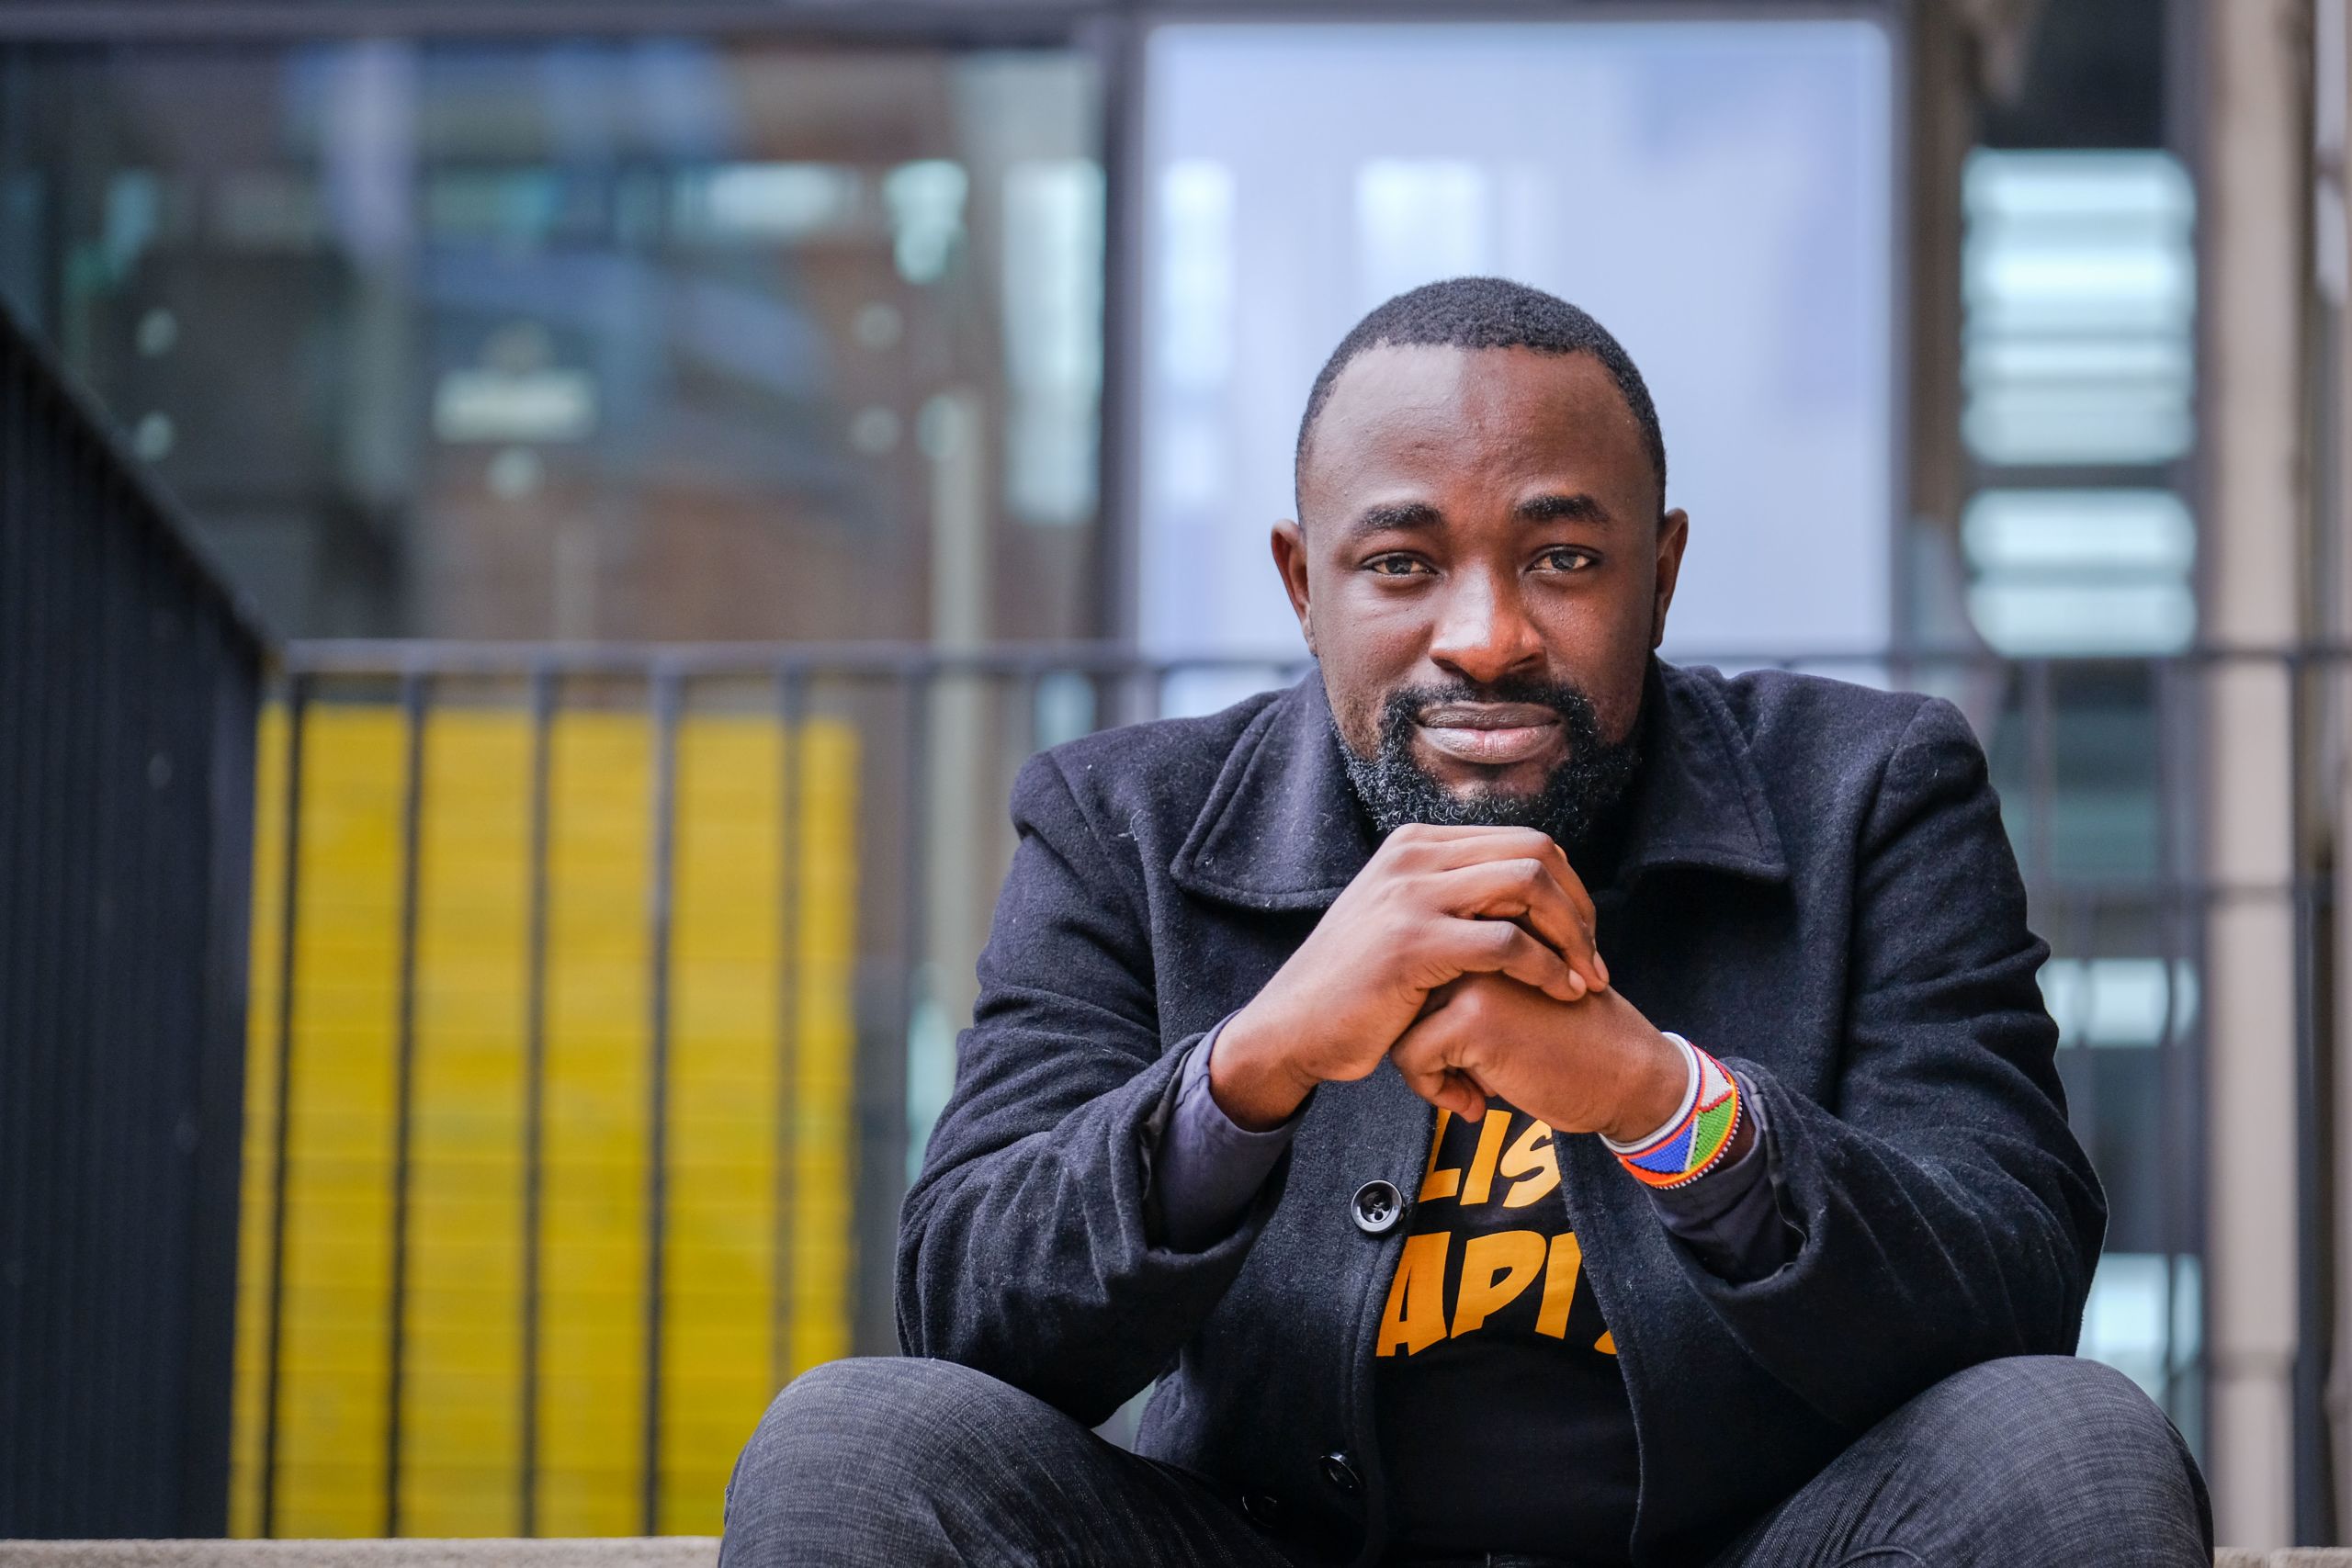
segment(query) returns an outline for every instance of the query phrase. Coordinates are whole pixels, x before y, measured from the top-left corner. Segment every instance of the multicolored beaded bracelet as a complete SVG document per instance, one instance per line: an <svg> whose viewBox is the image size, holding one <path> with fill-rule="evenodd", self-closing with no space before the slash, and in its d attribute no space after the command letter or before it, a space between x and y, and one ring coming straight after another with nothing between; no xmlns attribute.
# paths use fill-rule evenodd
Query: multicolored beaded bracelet
<svg viewBox="0 0 2352 1568"><path fill-rule="evenodd" d="M1677 1033L1663 1032L1686 1052L1692 1071L1680 1110L1658 1133L1634 1145L1622 1145L1603 1135L1604 1143L1631 1174L1647 1185L1659 1188L1675 1187L1705 1174L1722 1156L1736 1132L1741 1111L1737 1084L1720 1063Z"/></svg>

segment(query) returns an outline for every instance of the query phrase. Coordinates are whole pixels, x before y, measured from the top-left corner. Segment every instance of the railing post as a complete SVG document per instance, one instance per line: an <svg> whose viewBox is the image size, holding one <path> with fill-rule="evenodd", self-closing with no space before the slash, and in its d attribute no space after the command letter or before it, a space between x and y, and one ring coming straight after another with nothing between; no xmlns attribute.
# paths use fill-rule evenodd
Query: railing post
<svg viewBox="0 0 2352 1568"><path fill-rule="evenodd" d="M682 697L680 676L657 668L651 684L652 733L651 853L649 895L649 1076L647 1208L648 1238L645 1288L641 1534L660 1534L660 1473L664 1348L664 1298L667 1232L669 1075L677 732Z"/></svg>
<svg viewBox="0 0 2352 1568"><path fill-rule="evenodd" d="M549 787L556 679L544 665L531 671L529 697L531 737L526 875L527 920L525 1027L526 1095L523 1162L518 1497L518 1533L526 1538L537 1535L537 1474L539 1453L540 1355L547 1051L546 1009L548 906Z"/></svg>

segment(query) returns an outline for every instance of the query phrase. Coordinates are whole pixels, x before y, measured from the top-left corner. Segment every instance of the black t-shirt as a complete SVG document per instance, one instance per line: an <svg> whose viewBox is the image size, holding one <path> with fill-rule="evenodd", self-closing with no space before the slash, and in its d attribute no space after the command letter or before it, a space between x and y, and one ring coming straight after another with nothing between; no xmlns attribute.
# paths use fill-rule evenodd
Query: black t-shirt
<svg viewBox="0 0 2352 1568"><path fill-rule="evenodd" d="M1375 1340L1375 1401L1396 1547L1408 1553L1526 1552L1600 1564L1626 1564L1637 1489L1637 1455L1631 1410L1611 1336L1581 1276L1582 1255L1560 1191L1561 1173L1549 1125L1493 1100L1481 1125L1441 1112L1432 1151Z"/></svg>

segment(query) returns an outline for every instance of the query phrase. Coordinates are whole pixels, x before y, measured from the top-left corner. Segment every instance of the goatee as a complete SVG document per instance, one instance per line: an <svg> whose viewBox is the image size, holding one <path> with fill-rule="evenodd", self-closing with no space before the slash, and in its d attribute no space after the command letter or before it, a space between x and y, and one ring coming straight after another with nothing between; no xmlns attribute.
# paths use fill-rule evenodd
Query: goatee
<svg viewBox="0 0 2352 1568"><path fill-rule="evenodd" d="M1547 832L1577 862L1591 854L1598 831L1611 822L1639 767L1641 725L1637 722L1618 743L1603 739L1591 700L1575 685L1521 678L1479 686L1465 682L1401 688L1390 694L1383 705L1376 754L1366 759L1339 736L1348 778L1383 837L1402 824L1532 827ZM1459 792L1446 787L1421 767L1411 752L1412 729L1419 714L1440 704L1464 702L1536 704L1559 715L1567 752L1536 793L1511 793L1482 784Z"/></svg>

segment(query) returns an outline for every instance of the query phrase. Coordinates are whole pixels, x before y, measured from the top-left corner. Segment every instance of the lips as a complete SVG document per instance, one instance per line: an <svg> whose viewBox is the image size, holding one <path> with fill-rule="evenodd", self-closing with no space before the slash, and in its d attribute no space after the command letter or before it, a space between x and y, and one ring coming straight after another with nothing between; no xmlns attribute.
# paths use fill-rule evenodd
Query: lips
<svg viewBox="0 0 2352 1568"><path fill-rule="evenodd" d="M1558 744L1563 726L1559 715L1548 707L1529 704L1445 703L1423 710L1415 722L1421 737L1439 754L1464 762L1487 766L1509 765L1534 759Z"/></svg>

